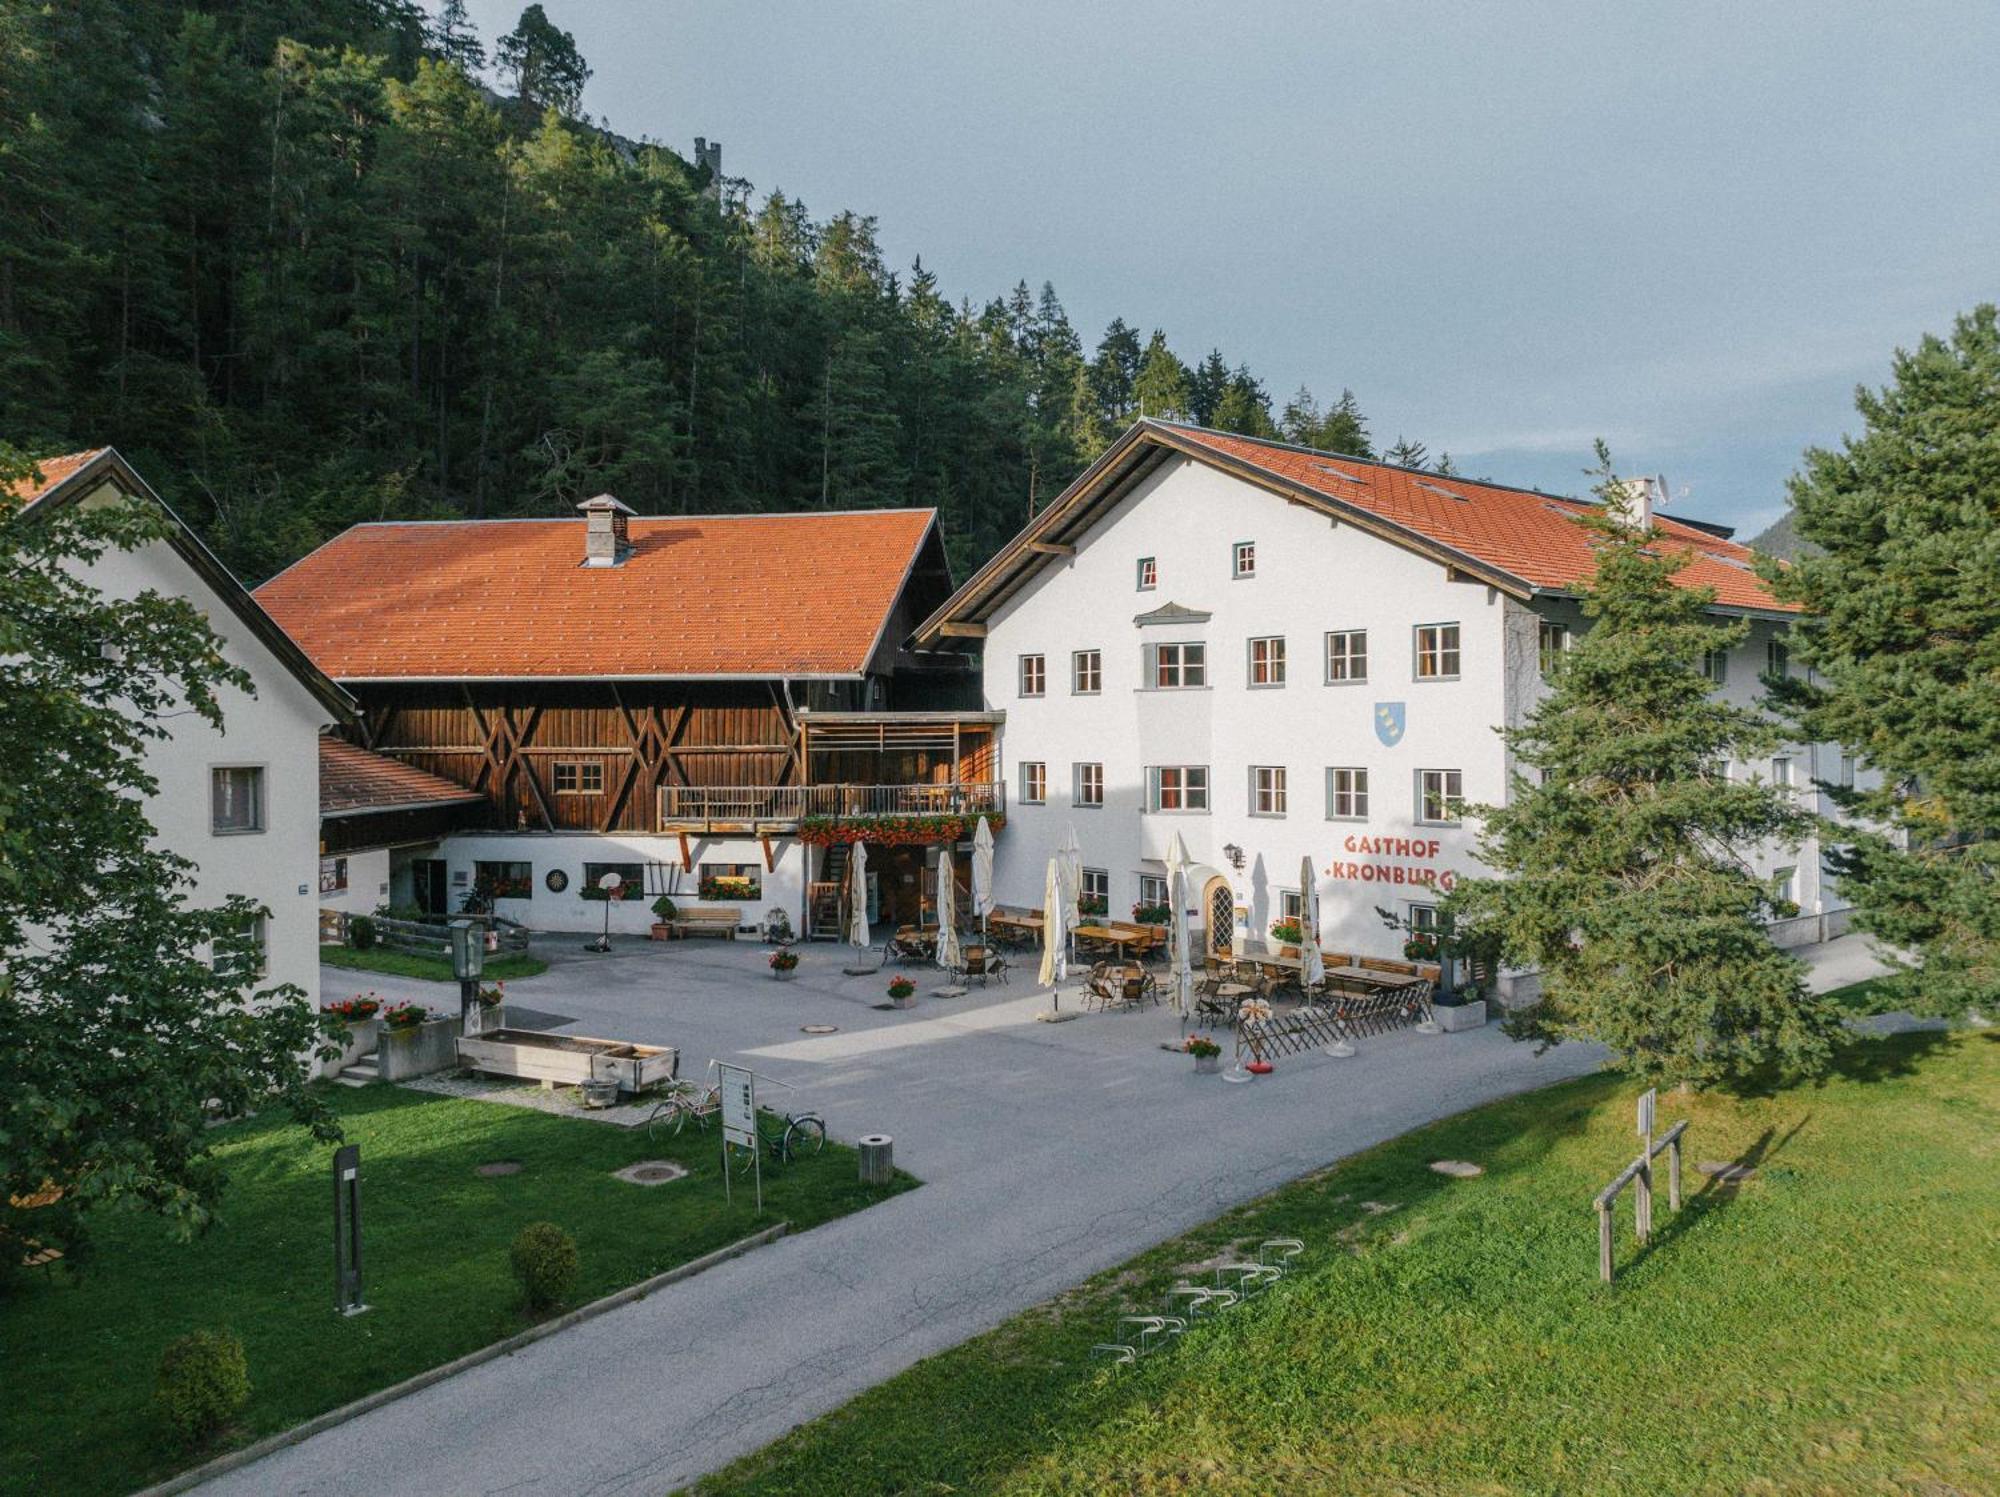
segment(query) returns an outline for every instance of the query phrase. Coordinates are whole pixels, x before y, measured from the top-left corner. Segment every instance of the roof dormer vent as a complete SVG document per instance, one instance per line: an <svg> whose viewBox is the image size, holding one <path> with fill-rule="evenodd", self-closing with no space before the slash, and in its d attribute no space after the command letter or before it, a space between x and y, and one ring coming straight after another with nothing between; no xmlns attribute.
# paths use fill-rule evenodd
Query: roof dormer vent
<svg viewBox="0 0 2000 1497"><path fill-rule="evenodd" d="M583 565L587 567L614 567L622 564L631 552L627 521L635 511L607 492L581 502L575 507L586 516L586 541Z"/></svg>

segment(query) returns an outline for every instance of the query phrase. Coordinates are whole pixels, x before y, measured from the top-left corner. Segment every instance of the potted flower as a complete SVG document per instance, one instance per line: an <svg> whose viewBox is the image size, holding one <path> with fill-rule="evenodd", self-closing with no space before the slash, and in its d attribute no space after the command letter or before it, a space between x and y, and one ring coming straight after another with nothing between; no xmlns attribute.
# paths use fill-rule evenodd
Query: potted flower
<svg viewBox="0 0 2000 1497"><path fill-rule="evenodd" d="M900 1009L908 1008L913 1005L915 993L915 984L909 977L899 975L888 984L887 993L894 1006Z"/></svg>
<svg viewBox="0 0 2000 1497"><path fill-rule="evenodd" d="M430 1016L428 1008L419 1004L407 1002L391 1006L383 1015L384 1025L393 1032L415 1029L425 1022Z"/></svg>
<svg viewBox="0 0 2000 1497"><path fill-rule="evenodd" d="M380 999L372 993L324 1004L323 1010L338 1017L350 1025L359 1025L371 1020L380 1012L382 1005Z"/></svg>
<svg viewBox="0 0 2000 1497"><path fill-rule="evenodd" d="M1132 905L1132 919L1134 923L1142 925L1165 926L1171 922L1171 907L1166 903L1150 903L1142 901Z"/></svg>
<svg viewBox="0 0 2000 1497"><path fill-rule="evenodd" d="M1405 939L1402 949L1405 960L1416 962L1436 962L1439 958L1439 944L1437 935L1429 931L1414 931Z"/></svg>
<svg viewBox="0 0 2000 1497"><path fill-rule="evenodd" d="M1189 1036L1183 1043L1184 1052L1194 1057L1194 1069L1197 1074L1216 1074L1219 1069L1220 1046L1212 1039L1198 1034Z"/></svg>
<svg viewBox="0 0 2000 1497"><path fill-rule="evenodd" d="M779 980L787 980L792 976L798 965L799 959L797 953L788 948L781 948L771 952L768 958L768 965L774 977Z"/></svg>
<svg viewBox="0 0 2000 1497"><path fill-rule="evenodd" d="M1296 918L1283 918L1273 923L1270 929L1270 934L1280 945L1280 954L1286 956L1297 956L1299 952L1299 944L1302 938L1302 926Z"/></svg>
<svg viewBox="0 0 2000 1497"><path fill-rule="evenodd" d="M653 902L652 909L656 918L650 929L651 939L663 941L672 938L673 932L670 922L677 917L677 908L675 903L669 896L662 895Z"/></svg>

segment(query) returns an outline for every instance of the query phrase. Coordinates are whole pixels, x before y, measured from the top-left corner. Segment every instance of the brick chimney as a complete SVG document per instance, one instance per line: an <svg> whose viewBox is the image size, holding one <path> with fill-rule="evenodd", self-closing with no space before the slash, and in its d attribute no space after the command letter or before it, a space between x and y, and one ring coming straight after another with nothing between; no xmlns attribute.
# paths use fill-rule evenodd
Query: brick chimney
<svg viewBox="0 0 2000 1497"><path fill-rule="evenodd" d="M1627 515L1634 527L1643 533L1650 533L1654 528L1654 511L1667 503L1669 493L1664 475L1619 480L1627 501Z"/></svg>
<svg viewBox="0 0 2000 1497"><path fill-rule="evenodd" d="M628 522L634 511L607 492L583 501L576 506L586 517L585 556L582 564L587 567L614 567L622 564L630 554Z"/></svg>

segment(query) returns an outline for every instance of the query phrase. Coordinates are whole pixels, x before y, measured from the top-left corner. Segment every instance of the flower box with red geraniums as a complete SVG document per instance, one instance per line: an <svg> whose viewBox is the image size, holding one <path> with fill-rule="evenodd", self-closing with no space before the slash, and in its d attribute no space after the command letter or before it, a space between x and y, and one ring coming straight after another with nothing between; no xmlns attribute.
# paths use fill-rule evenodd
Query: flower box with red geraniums
<svg viewBox="0 0 2000 1497"><path fill-rule="evenodd" d="M382 1008L381 1000L371 993L329 1003L322 1005L323 1012L334 1015L351 1024L361 1023L375 1018Z"/></svg>
<svg viewBox="0 0 2000 1497"><path fill-rule="evenodd" d="M1133 904L1131 913L1133 922L1142 925L1168 925L1171 919L1171 907L1165 903L1154 904L1143 902Z"/></svg>
<svg viewBox="0 0 2000 1497"><path fill-rule="evenodd" d="M798 966L799 960L798 954L788 949L781 949L771 952L768 958L768 965L774 976L781 979L789 977Z"/></svg>
<svg viewBox="0 0 2000 1497"><path fill-rule="evenodd" d="M1270 926L1270 935L1282 945L1296 946L1300 941L1302 936L1302 929L1299 921L1292 919L1281 919Z"/></svg>
<svg viewBox="0 0 2000 1497"><path fill-rule="evenodd" d="M415 1029L431 1017L429 1009L423 1005L412 1003L402 1003L389 1008L383 1015L384 1025L392 1031Z"/></svg>
<svg viewBox="0 0 2000 1497"><path fill-rule="evenodd" d="M899 1006L907 1006L915 995L915 984L911 979L899 976L891 981L887 989L888 997Z"/></svg>
<svg viewBox="0 0 2000 1497"><path fill-rule="evenodd" d="M1207 1074L1217 1071L1219 1067L1220 1045L1203 1035L1191 1035L1183 1042L1182 1049L1194 1058L1196 1073Z"/></svg>
<svg viewBox="0 0 2000 1497"><path fill-rule="evenodd" d="M797 836L801 843L820 846L859 842L877 846L892 846L958 842L973 838L979 815L939 814L908 814L846 817L813 816L801 819ZM983 815L995 835L1005 827L1005 816L997 813Z"/></svg>
<svg viewBox="0 0 2000 1497"><path fill-rule="evenodd" d="M1433 962L1438 959L1439 947L1437 935L1419 931L1409 936L1403 944L1403 953L1406 960L1422 962Z"/></svg>

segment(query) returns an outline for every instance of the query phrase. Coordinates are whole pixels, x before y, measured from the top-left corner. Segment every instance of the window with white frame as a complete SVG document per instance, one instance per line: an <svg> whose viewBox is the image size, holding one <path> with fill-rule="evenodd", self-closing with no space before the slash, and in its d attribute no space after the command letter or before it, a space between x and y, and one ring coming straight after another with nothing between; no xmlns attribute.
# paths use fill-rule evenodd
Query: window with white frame
<svg viewBox="0 0 2000 1497"><path fill-rule="evenodd" d="M1155 812L1205 812L1209 810L1208 770L1206 766L1151 766L1148 771L1148 808Z"/></svg>
<svg viewBox="0 0 2000 1497"><path fill-rule="evenodd" d="M1279 687L1286 683L1286 645L1283 637L1260 637L1249 640L1249 686L1254 687Z"/></svg>
<svg viewBox="0 0 2000 1497"><path fill-rule="evenodd" d="M1844 754L1840 756L1838 772L1839 776L1838 783L1842 788L1851 789L1856 785L1856 757L1850 754Z"/></svg>
<svg viewBox="0 0 2000 1497"><path fill-rule="evenodd" d="M1796 906L1798 901L1798 870L1796 866L1778 868L1774 874L1775 897L1780 903Z"/></svg>
<svg viewBox="0 0 2000 1497"><path fill-rule="evenodd" d="M1280 919L1289 922L1298 922L1302 918L1303 900L1300 890L1280 890L1279 903Z"/></svg>
<svg viewBox="0 0 2000 1497"><path fill-rule="evenodd" d="M1365 820L1368 814L1368 770L1358 767L1332 767L1327 770L1327 815L1329 819Z"/></svg>
<svg viewBox="0 0 2000 1497"><path fill-rule="evenodd" d="M1073 802L1077 807L1101 807L1104 802L1104 772L1102 762L1079 762L1074 765Z"/></svg>
<svg viewBox="0 0 2000 1497"><path fill-rule="evenodd" d="M1025 654L1019 657L1019 695L1023 697L1039 697L1044 695L1046 690L1046 668L1045 657L1041 654Z"/></svg>
<svg viewBox="0 0 2000 1497"><path fill-rule="evenodd" d="M1715 685L1727 684L1727 651L1722 649L1711 649L1704 651L1702 661L1702 674Z"/></svg>
<svg viewBox="0 0 2000 1497"><path fill-rule="evenodd" d="M254 981L265 976L268 970L268 921L266 915L258 914L246 920L233 937L216 943L211 956L211 968L219 975L244 982Z"/></svg>
<svg viewBox="0 0 2000 1497"><path fill-rule="evenodd" d="M1368 675L1367 634L1365 630L1331 631L1326 636L1326 680L1328 684L1366 682Z"/></svg>
<svg viewBox="0 0 2000 1497"><path fill-rule="evenodd" d="M1460 673L1460 627L1456 622L1421 626L1415 628L1415 675L1418 680L1441 680L1456 679Z"/></svg>
<svg viewBox="0 0 2000 1497"><path fill-rule="evenodd" d="M1767 642L1767 674L1776 678L1785 678L1788 674L1789 652L1787 643L1781 639L1774 638Z"/></svg>
<svg viewBox="0 0 2000 1497"><path fill-rule="evenodd" d="M1232 547L1232 560L1233 576L1240 579L1254 576L1256 569L1256 550L1255 543L1250 541L1239 541Z"/></svg>
<svg viewBox="0 0 2000 1497"><path fill-rule="evenodd" d="M1462 772L1455 769L1423 769L1418 771L1418 792L1417 821L1429 824L1456 824L1461 820L1462 800Z"/></svg>
<svg viewBox="0 0 2000 1497"><path fill-rule="evenodd" d="M1047 789L1047 767L1044 761L1023 761L1020 770L1020 799L1025 804L1045 804Z"/></svg>
<svg viewBox="0 0 2000 1497"><path fill-rule="evenodd" d="M1287 812L1287 769L1282 766L1252 766L1250 773L1251 783L1250 814L1260 816L1284 816Z"/></svg>
<svg viewBox="0 0 2000 1497"><path fill-rule="evenodd" d="M1432 904L1411 902L1405 905L1409 929L1415 934L1436 935L1439 930L1438 907Z"/></svg>
<svg viewBox="0 0 2000 1497"><path fill-rule="evenodd" d="M553 784L556 794L600 795L604 788L604 766L600 760L558 761L553 765Z"/></svg>
<svg viewBox="0 0 2000 1497"><path fill-rule="evenodd" d="M1083 915L1103 915L1109 912L1110 880L1108 870L1085 867L1081 871L1079 910Z"/></svg>
<svg viewBox="0 0 2000 1497"><path fill-rule="evenodd" d="M1205 687L1206 680L1205 644L1196 642L1158 644L1153 647L1153 684L1156 689L1180 689Z"/></svg>
<svg viewBox="0 0 2000 1497"><path fill-rule="evenodd" d="M211 773L211 831L217 835L235 835L265 831L264 769L259 766L228 766L214 768Z"/></svg>
<svg viewBox="0 0 2000 1497"><path fill-rule="evenodd" d="M1788 756L1774 756L1770 761L1771 782L1774 786L1786 789L1796 788L1795 765L1794 760Z"/></svg>
<svg viewBox="0 0 2000 1497"><path fill-rule="evenodd" d="M1545 619L1540 621L1538 631L1538 662L1540 674L1546 679L1552 676L1556 662L1569 645L1569 630L1565 624Z"/></svg>
<svg viewBox="0 0 2000 1497"><path fill-rule="evenodd" d="M1138 905L1157 908L1168 906L1170 897L1169 883L1165 876L1141 873L1138 876Z"/></svg>
<svg viewBox="0 0 2000 1497"><path fill-rule="evenodd" d="M1147 556L1138 559L1136 571L1136 586L1139 591L1153 590L1157 585L1157 566L1155 557Z"/></svg>
<svg viewBox="0 0 2000 1497"><path fill-rule="evenodd" d="M1072 659L1072 694L1097 694L1102 690L1101 651L1093 650L1074 651Z"/></svg>

